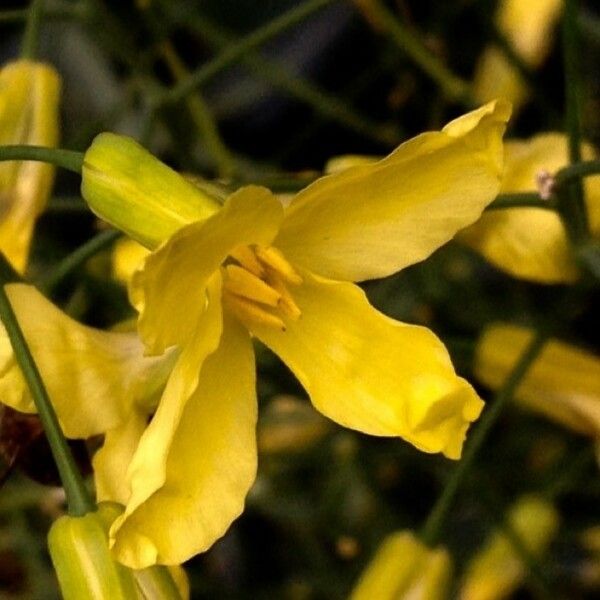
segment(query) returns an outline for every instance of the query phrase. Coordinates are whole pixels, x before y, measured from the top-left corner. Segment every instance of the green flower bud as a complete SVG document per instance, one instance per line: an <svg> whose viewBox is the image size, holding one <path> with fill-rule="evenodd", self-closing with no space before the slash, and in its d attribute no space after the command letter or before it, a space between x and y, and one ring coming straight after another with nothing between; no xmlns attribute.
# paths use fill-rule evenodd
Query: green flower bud
<svg viewBox="0 0 600 600"><path fill-rule="evenodd" d="M101 503L96 512L89 513L81 517L63 516L56 520L50 530L48 537L49 551L57 576L64 600L129 600L139 598L134 572L115 561L110 554L108 543L108 530L113 521L122 511L121 506L111 503Z"/></svg>
<svg viewBox="0 0 600 600"><path fill-rule="evenodd" d="M96 137L85 155L82 173L82 194L94 213L148 248L153 249L184 225L207 218L221 207L219 201L177 173L152 155L131 138L109 133L102 133Z"/></svg>

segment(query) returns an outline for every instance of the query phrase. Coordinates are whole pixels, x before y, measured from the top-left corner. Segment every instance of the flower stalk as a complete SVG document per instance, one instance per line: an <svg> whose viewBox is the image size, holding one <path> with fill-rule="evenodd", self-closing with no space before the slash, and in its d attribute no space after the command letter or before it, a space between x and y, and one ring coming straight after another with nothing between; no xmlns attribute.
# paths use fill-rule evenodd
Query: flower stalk
<svg viewBox="0 0 600 600"><path fill-rule="evenodd" d="M470 471L478 452L504 408L512 397L517 387L544 346L548 338L548 333L542 330L538 332L523 352L519 360L501 388L498 392L481 418L478 427L474 429L461 460L430 513L421 531L421 539L430 547L434 547L439 541L441 532L449 514L453 502L460 488Z"/></svg>
<svg viewBox="0 0 600 600"><path fill-rule="evenodd" d="M84 154L80 152L32 145L6 145L0 147L0 161L25 160L49 163L76 173L81 173Z"/></svg>
<svg viewBox="0 0 600 600"><path fill-rule="evenodd" d="M16 359L28 385L44 429L65 490L69 514L73 516L82 516L94 510L95 506L86 488L71 451L63 434L55 412L46 389L5 290L6 284L19 280L19 276L14 271L4 257L0 254L0 316L12 345Z"/></svg>
<svg viewBox="0 0 600 600"><path fill-rule="evenodd" d="M27 17L26 26L23 38L21 52L21 58L32 60L36 58L39 39L39 35L42 13L43 15L43 0L32 0L27 13Z"/></svg>

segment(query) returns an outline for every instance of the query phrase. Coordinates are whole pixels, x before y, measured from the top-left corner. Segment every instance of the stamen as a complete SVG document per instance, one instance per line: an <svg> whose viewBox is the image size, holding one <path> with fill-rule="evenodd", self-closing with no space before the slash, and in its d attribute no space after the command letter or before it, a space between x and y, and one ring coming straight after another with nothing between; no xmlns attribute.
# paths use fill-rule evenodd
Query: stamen
<svg viewBox="0 0 600 600"><path fill-rule="evenodd" d="M281 295L280 301L278 306L282 313L293 320L297 320L301 316L301 311L283 282L276 275L270 274L269 275L267 280L269 285Z"/></svg>
<svg viewBox="0 0 600 600"><path fill-rule="evenodd" d="M243 267L261 279L265 274L264 268L260 263L254 253L249 246L241 245L235 248L229 255L236 260Z"/></svg>
<svg viewBox="0 0 600 600"><path fill-rule="evenodd" d="M225 289L231 293L270 306L277 307L281 299L281 294L249 271L237 265L230 264L225 266L226 276L224 283Z"/></svg>
<svg viewBox="0 0 600 600"><path fill-rule="evenodd" d="M285 332L286 328L283 320L269 312L256 303L236 295L227 293L223 295L224 302L231 311L242 321L248 321L262 325L273 327Z"/></svg>
<svg viewBox="0 0 600 600"><path fill-rule="evenodd" d="M255 250L257 258L266 266L269 267L283 278L287 282L294 285L298 285L302 283L302 279L296 272L280 251L273 247L269 247L267 248L258 248Z"/></svg>

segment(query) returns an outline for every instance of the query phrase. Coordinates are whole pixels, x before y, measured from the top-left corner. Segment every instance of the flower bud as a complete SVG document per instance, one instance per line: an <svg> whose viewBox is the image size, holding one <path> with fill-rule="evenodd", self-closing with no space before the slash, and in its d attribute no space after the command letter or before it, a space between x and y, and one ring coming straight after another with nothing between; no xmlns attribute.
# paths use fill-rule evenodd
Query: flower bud
<svg viewBox="0 0 600 600"><path fill-rule="evenodd" d="M55 147L58 140L58 108L60 89L60 79L58 74L51 66L28 60L19 60L5 65L0 71L0 145L37 145ZM0 163L0 250L18 272L23 272L27 263L34 224L37 217L43 210L49 197L54 175L54 166L45 163L30 161L7 161Z"/></svg>
<svg viewBox="0 0 600 600"><path fill-rule="evenodd" d="M393 534L384 540L373 559L361 576L359 581L351 595L351 600L404 600L412 599L427 600L441 600L448 597L452 569L451 558L444 548L431 549L422 543L410 531L402 531Z"/></svg>
<svg viewBox="0 0 600 600"><path fill-rule="evenodd" d="M49 550L64 600L129 600L137 597L137 587L133 571L116 562L110 554L108 542L108 530L113 521L121 512L120 506L113 503L101 503L96 511L80 517L65 515L56 520L50 530L48 537Z"/></svg>
<svg viewBox="0 0 600 600"><path fill-rule="evenodd" d="M102 133L96 137L85 155L82 173L82 194L94 213L149 249L153 249L184 225L207 218L220 208L219 200L202 190L153 156L131 138L109 133Z"/></svg>
<svg viewBox="0 0 600 600"><path fill-rule="evenodd" d="M467 568L459 596L460 600L499 600L510 597L519 586L526 574L526 568L510 537L502 531L495 531L481 551L476 555ZM538 557L542 555L558 530L559 518L555 508L543 499L533 496L524 496L513 506L508 515L508 525L514 533L522 542L524 547L531 556Z"/></svg>

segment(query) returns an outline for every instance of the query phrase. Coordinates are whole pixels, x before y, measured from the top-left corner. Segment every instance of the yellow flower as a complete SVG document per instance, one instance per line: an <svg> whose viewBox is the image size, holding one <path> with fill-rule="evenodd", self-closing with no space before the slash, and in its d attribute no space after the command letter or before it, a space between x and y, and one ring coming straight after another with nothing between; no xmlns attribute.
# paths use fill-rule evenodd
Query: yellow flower
<svg viewBox="0 0 600 600"><path fill-rule="evenodd" d="M431 549L421 542L410 531L401 531L391 535L384 540L370 563L362 574L350 597L353 600L442 600L449 596L452 568L451 558L444 548Z"/></svg>
<svg viewBox="0 0 600 600"><path fill-rule="evenodd" d="M511 208L488 212L473 226L460 233L458 239L480 253L492 264L513 276L541 283L552 284L573 282L578 276L578 270L561 219L555 211L538 208ZM552 174L568 163L567 139L562 133L546 133L534 137L529 140L516 140L505 142L505 170L502 181L501 193L536 191L536 176L546 173ZM585 178L586 202L591 234L600 238L600 176ZM595 157L592 148L585 144L582 157L589 160Z"/></svg>
<svg viewBox="0 0 600 600"><path fill-rule="evenodd" d="M151 423L146 427L141 417L132 417L128 426L110 436L96 466L106 463L113 474L129 462L126 480L119 493L129 493L123 517L117 520L111 532L118 560L137 568L156 563L174 564L208 548L239 514L256 473L256 401L252 336L258 339L280 356L301 381L317 410L341 424L374 435L401 436L422 450L458 459L469 423L478 417L483 404L469 384L456 375L443 344L428 329L396 322L371 308L362 290L350 282L386 276L427 257L461 228L475 221L497 192L502 165L502 135L510 110L506 103L489 104L450 123L440 132L427 133L405 143L384 160L320 179L295 196L287 208L267 189L249 185L232 194L222 207L128 139L106 133L97 137L84 160L82 193L95 212L154 250L131 281L130 298L140 314L137 326L149 354L160 355L175 345L179 355Z"/></svg>
<svg viewBox="0 0 600 600"><path fill-rule="evenodd" d="M133 274L141 265L146 256L149 254L149 250L134 240L127 238L121 238L115 243L112 254L112 269L114 278L125 285L129 282Z"/></svg>
<svg viewBox="0 0 600 600"><path fill-rule="evenodd" d="M39 145L54 147L58 140L58 104L60 89L60 77L51 66L27 60L18 60L4 66L0 71L0 145L19 144ZM11 161L0 163L0 250L20 273L26 268L35 220L43 210L49 196L54 174L54 166L40 162L28 162Z"/></svg>
<svg viewBox="0 0 600 600"><path fill-rule="evenodd" d="M484 546L468 565L461 587L459 596L460 600L501 600L510 596L520 585L526 574L526 568L508 535L502 531L496 531L490 537ZM507 521L509 526L522 542L526 550L534 557L540 557L545 551L556 534L559 526L559 516L553 506L544 499L534 496L522 496L509 511Z"/></svg>
<svg viewBox="0 0 600 600"><path fill-rule="evenodd" d="M585 351L557 340L549 340L521 382L515 394L515 399L522 405L553 420L577 432L600 439L600 358ZM527 328L505 324L494 324L486 329L477 345L474 370L477 378L492 389L499 389L533 336L533 332Z"/></svg>
<svg viewBox="0 0 600 600"><path fill-rule="evenodd" d="M499 31L506 39L525 64L532 69L539 67L547 56L552 38L552 31L559 17L562 6L561 0L501 0L495 19ZM527 87L521 76L499 47L489 46L484 51L476 67L473 86L474 96L478 102L486 102L495 98L503 98L512 102L516 111L525 101L528 94Z"/></svg>

